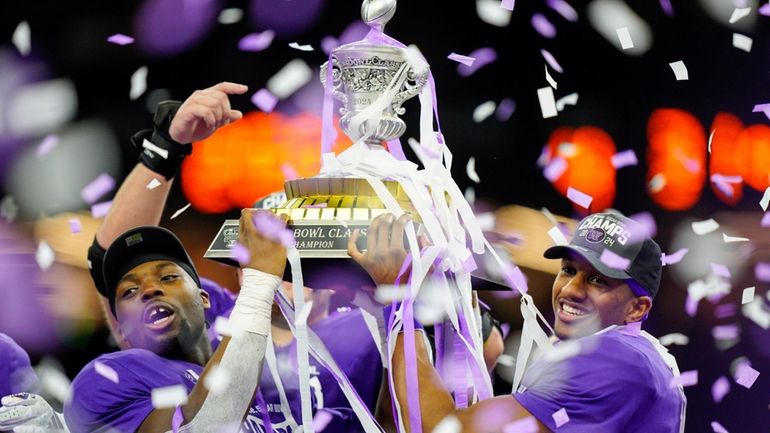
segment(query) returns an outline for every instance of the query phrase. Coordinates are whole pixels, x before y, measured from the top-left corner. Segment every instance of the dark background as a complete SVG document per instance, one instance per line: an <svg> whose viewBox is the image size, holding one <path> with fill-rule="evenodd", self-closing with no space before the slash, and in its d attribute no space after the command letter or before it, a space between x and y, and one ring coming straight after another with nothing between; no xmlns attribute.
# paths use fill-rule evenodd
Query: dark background
<svg viewBox="0 0 770 433"><path fill-rule="evenodd" d="M568 200L557 194L535 164L542 147L555 127L592 125L602 128L612 136L619 150L635 149L641 164L617 172L618 194L613 206L627 214L650 211L658 222L658 239L666 252L676 226L683 221L705 219L718 214L730 219L733 213L756 212L761 193L746 188L743 200L734 207L718 202L707 185L697 205L684 212L666 212L653 203L645 191L646 123L655 108L681 108L695 115L707 130L718 111L732 112L748 124L768 123L763 114L750 112L755 104L768 102L768 42L770 17L758 16L754 30L743 31L755 41L750 54L732 47L733 30L706 15L699 1L672 1L675 15L668 18L656 0L626 2L653 28L653 46L646 54L635 58L616 49L591 27L585 13L586 2L570 1L581 17L573 24L539 1L517 1L510 25L500 29L478 19L473 1L460 1L401 1L386 33L407 44L416 44L429 62L435 79L442 130L455 159L452 171L460 189L473 185L477 196L493 204L518 204L570 216L573 210ZM359 2L338 1L310 2L320 5L313 23L299 33L274 40L271 48L258 53L238 51L237 40L249 33L264 30L249 18L250 1L220 1L217 5L243 8L245 17L234 25L215 25L188 49L170 56L145 53L138 44L121 47L105 42L114 33L134 34L134 17L141 3L132 1L7 1L2 5L0 42L8 42L17 23L26 19L32 28L33 56L45 60L52 76L70 78L78 91L78 119L105 118L116 136L124 140L122 170L124 176L134 164L135 158L125 138L148 125L147 96L152 89L167 89L171 98L183 99L194 90L225 80L249 84L250 94L233 98L236 109L255 110L248 97L290 60L299 56L314 68L326 59L319 47L322 36L339 34L359 16ZM668 293L662 292L648 327L655 336L678 331L690 336L689 346L672 348L682 371L699 369L701 383L688 389L688 432L711 432L710 421L718 421L731 432L764 432L770 428L770 356L767 352L770 336L745 318L736 319L744 334L737 346L718 351L711 336L711 327L716 324L711 305L703 302L695 318L684 316L684 285L667 277ZM550 50L564 69L563 75L548 69L559 85L556 98L578 91L578 106L569 106L555 118L542 119L535 89L546 86L540 49ZM711 402L710 387L716 377L729 374L729 364L738 356L747 356L762 374L750 391L732 383L732 390L721 404ZM466 78L458 76L456 63L445 58L451 52L466 54L485 45L497 50L498 60ZM497 101L512 97L517 107L510 120L501 123L492 116L481 123L472 122L473 108L490 99ZM86 350L61 355L70 375L107 345L105 332L94 333ZM144 64L149 67L148 92L134 102L128 99L131 73ZM549 40L538 34L530 23L533 12L543 13L557 28L557 37ZM419 104L414 100L406 103L407 138L418 134ZM676 81L668 63L683 59L691 77L686 81ZM466 178L465 165L469 157L476 157L476 169L483 181L477 185ZM757 285L758 296L767 290L747 274L733 281L735 288ZM286 46L292 41L314 45L316 51L304 53ZM283 7L310 8L301 1L267 0ZM168 207L172 211L187 203L177 189ZM217 222L230 215L197 216L216 230ZM739 289L721 302L741 302ZM758 243L767 242L767 229L755 233ZM13 155L5 154L4 162L12 161ZM170 32L178 23L168 22ZM759 224L750 217L745 224Z"/></svg>

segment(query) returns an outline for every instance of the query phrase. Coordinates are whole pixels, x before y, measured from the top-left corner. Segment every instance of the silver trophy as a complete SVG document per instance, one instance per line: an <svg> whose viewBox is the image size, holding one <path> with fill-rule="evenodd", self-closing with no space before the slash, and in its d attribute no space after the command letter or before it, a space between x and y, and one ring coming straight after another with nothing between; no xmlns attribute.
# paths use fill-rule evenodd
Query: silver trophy
<svg viewBox="0 0 770 433"><path fill-rule="evenodd" d="M395 12L396 0L378 1L366 1L362 4L362 18L380 37L365 39L333 49L331 57L331 91L334 97L342 102L340 126L354 143L363 138L369 149L383 149L383 143L401 136L406 131L406 125L398 116L404 113L403 102L418 94L428 79L427 63L422 65L422 70L418 70L407 59L407 50L392 43L381 32ZM373 219L387 210L367 181L361 178L333 177L326 175L290 180L285 183L286 201L279 206L256 206L270 209L279 214L287 214L296 239L296 247L302 258L347 258L347 242L352 230L358 228L363 236L358 246L365 248L365 231ZM232 263L230 249L233 237L237 238L238 220L227 220L204 256L220 261ZM408 212L413 208L407 196L396 181L383 181L404 210ZM328 62L321 66L321 80L326 85Z"/></svg>

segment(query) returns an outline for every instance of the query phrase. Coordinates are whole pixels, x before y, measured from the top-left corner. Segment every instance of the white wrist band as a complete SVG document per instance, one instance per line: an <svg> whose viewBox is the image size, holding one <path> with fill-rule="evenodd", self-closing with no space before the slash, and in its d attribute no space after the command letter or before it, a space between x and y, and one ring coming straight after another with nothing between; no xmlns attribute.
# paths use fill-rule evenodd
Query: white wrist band
<svg viewBox="0 0 770 433"><path fill-rule="evenodd" d="M247 332L255 333L267 336L271 325L271 315L273 299L275 293L282 281L280 277L250 268L244 268L241 289L233 309L230 315L230 323Z"/></svg>

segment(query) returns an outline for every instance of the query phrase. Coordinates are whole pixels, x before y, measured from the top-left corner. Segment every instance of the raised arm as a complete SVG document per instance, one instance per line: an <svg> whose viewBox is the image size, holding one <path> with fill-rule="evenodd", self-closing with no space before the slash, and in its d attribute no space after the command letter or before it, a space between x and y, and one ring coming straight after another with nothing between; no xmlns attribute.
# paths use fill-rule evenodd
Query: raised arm
<svg viewBox="0 0 770 433"><path fill-rule="evenodd" d="M175 173L185 156L190 153L191 142L205 139L215 132L218 128L240 119L243 114L239 111L230 109L229 95L242 94L248 90L245 85L227 82L223 82L206 89L196 91L179 106L172 104L160 105L155 120L155 128L146 138L152 144L146 145L142 136L134 137L140 142L135 144L142 147L140 162L125 179L114 198L112 206L96 234L96 242L105 249L117 237L128 229L143 225L158 225ZM151 190L146 187L155 178L161 184Z"/></svg>
<svg viewBox="0 0 770 433"><path fill-rule="evenodd" d="M414 338L415 344L422 432L429 433L446 417L452 415L461 423L461 432L472 433L482 433L503 432L505 426L517 420L532 416L529 412L517 402L513 396L501 396L482 401L464 409L456 409L452 397L429 359L428 351L422 338ZM367 251L363 253L359 251L355 243L357 236L351 237L348 244L349 253L372 277L376 284L393 284L406 255L403 243L404 228L409 221L409 217L405 215L397 219L388 214L375 218L368 231ZM393 391L398 400L406 428L408 432L417 431L409 424L409 408L407 403L406 374L406 362L404 354L404 333L397 335L396 347L390 365L393 372L395 389ZM535 420L539 433L551 432L543 424Z"/></svg>
<svg viewBox="0 0 770 433"><path fill-rule="evenodd" d="M225 337L206 365L202 374L188 397L188 402L181 407L184 419L179 433L213 433L221 431L222 426L242 421L253 401L261 373L270 325L273 296L281 282L286 262L286 249L269 234L260 233L253 224L254 211L247 209L242 212L239 237L239 242L248 249L250 256L249 263L244 269L244 280L230 318L230 324L241 332L231 337ZM174 413L174 409L159 409L150 413L139 428L138 433L153 433L169 431ZM210 392L204 385L206 378L216 369L222 369L230 380L227 389L216 393ZM279 219L268 212L265 217Z"/></svg>

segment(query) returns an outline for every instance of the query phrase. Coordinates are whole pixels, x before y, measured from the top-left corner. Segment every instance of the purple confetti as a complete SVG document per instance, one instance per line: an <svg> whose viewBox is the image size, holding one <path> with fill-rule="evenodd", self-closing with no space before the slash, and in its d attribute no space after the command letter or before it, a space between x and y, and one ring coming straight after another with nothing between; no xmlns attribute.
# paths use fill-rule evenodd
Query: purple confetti
<svg viewBox="0 0 770 433"><path fill-rule="evenodd" d="M182 424L184 420L184 416L182 410L179 406L177 406L174 413L172 417L172 432L174 433L178 433L179 429Z"/></svg>
<svg viewBox="0 0 770 433"><path fill-rule="evenodd" d="M629 166L634 166L638 164L638 160L636 155L633 149L630 149L616 153L612 157L612 165L617 169Z"/></svg>
<svg viewBox="0 0 770 433"><path fill-rule="evenodd" d="M571 200L574 203L588 210L593 199L591 196L569 186L567 193L567 198Z"/></svg>
<svg viewBox="0 0 770 433"><path fill-rule="evenodd" d="M761 221L760 225L764 228L770 227L770 211L769 211L765 213Z"/></svg>
<svg viewBox="0 0 770 433"><path fill-rule="evenodd" d="M553 183L561 177L563 173L567 170L568 166L567 162L561 157L556 157L545 167L543 171L544 177Z"/></svg>
<svg viewBox="0 0 770 433"><path fill-rule="evenodd" d="M315 415L313 419L313 431L320 432L324 430L332 419L333 419L333 415L329 412L325 410L318 410Z"/></svg>
<svg viewBox="0 0 770 433"><path fill-rule="evenodd" d="M476 59L473 57L461 55L453 52L446 58L470 67L471 66L472 66Z"/></svg>
<svg viewBox="0 0 770 433"><path fill-rule="evenodd" d="M765 4L758 9L758 13L761 15L768 16L770 16L770 3L766 3L768 4Z"/></svg>
<svg viewBox="0 0 770 433"><path fill-rule="evenodd" d="M547 38L551 39L556 36L556 29L554 25L543 15L539 13L535 13L532 17L531 21L532 25L539 34Z"/></svg>
<svg viewBox="0 0 770 433"><path fill-rule="evenodd" d="M674 387L680 385L684 387L693 386L698 383L698 370L691 370L683 372L678 376L672 378L669 384L670 387Z"/></svg>
<svg viewBox="0 0 770 433"><path fill-rule="evenodd" d="M551 67L553 69L560 73L563 73L563 69L552 54L546 50L545 49L541 49L540 51L542 56L543 56L546 61Z"/></svg>
<svg viewBox="0 0 770 433"><path fill-rule="evenodd" d="M322 203L321 203L310 205L305 205L301 207L303 208L326 208L328 207L328 203L324 202Z"/></svg>
<svg viewBox="0 0 770 433"><path fill-rule="evenodd" d="M770 118L770 103L765 103L767 104L758 104L754 106L752 112L763 112L769 120Z"/></svg>
<svg viewBox="0 0 770 433"><path fill-rule="evenodd" d="M50 134L44 138L38 146L36 152L37 157L40 158L44 156L49 153L52 149L58 145L59 141L59 137L54 134Z"/></svg>
<svg viewBox="0 0 770 433"><path fill-rule="evenodd" d="M101 218L107 215L112 204L112 200L93 204L91 207L91 213L94 218Z"/></svg>
<svg viewBox="0 0 770 433"><path fill-rule="evenodd" d="M608 249L604 249L602 253L600 258L601 262L613 269L619 269L623 270L627 269L630 263L630 260L618 255L614 253Z"/></svg>
<svg viewBox="0 0 770 433"><path fill-rule="evenodd" d="M512 422L508 424L503 427L503 433L535 433L539 431L536 419L532 416L528 416L528 417Z"/></svg>
<svg viewBox="0 0 770 433"><path fill-rule="evenodd" d="M689 315L687 316L693 317L696 315L698 307L699 301L696 299L690 296L688 292L686 299L685 308L685 312Z"/></svg>
<svg viewBox="0 0 770 433"><path fill-rule="evenodd" d="M334 49L339 46L339 41L333 36L328 35L323 37L320 43L320 46L323 52L328 56L332 51Z"/></svg>
<svg viewBox="0 0 770 433"><path fill-rule="evenodd" d="M79 219L77 218L72 218L67 222L69 222L70 230L72 234L77 234L81 232L81 223Z"/></svg>
<svg viewBox="0 0 770 433"><path fill-rule="evenodd" d="M672 6L670 0L660 0L660 5L664 12L668 17L673 17L674 15L674 11Z"/></svg>
<svg viewBox="0 0 770 433"><path fill-rule="evenodd" d="M281 166L281 170L286 181L287 180L291 180L295 179L300 178L300 176L291 164L287 163L283 163Z"/></svg>
<svg viewBox="0 0 770 433"><path fill-rule="evenodd" d="M295 242L294 241L293 232L285 227L285 224L276 216L271 213L263 212L258 212L253 217L253 222L256 229L260 234L270 239L278 242L287 247L293 246Z"/></svg>
<svg viewBox="0 0 770 433"><path fill-rule="evenodd" d="M722 304L714 307L714 314L715 318L721 319L725 319L733 316L737 313L737 309L736 305L732 304Z"/></svg>
<svg viewBox="0 0 770 433"><path fill-rule="evenodd" d="M501 122L504 122L510 119L516 108L515 102L510 98L504 98L498 105L495 115L496 119Z"/></svg>
<svg viewBox="0 0 770 433"><path fill-rule="evenodd" d="M526 278L522 272L519 267L510 264L506 262L503 262L502 270L502 274L503 278L508 286L512 289L517 291L521 293L527 293L528 287L526 282Z"/></svg>
<svg viewBox="0 0 770 433"><path fill-rule="evenodd" d="M110 36L107 39L107 41L114 44L123 46L134 43L134 38L123 34L118 33Z"/></svg>
<svg viewBox="0 0 770 433"><path fill-rule="evenodd" d="M488 47L484 47L473 51L468 56L476 59L472 66L467 66L463 64L458 65L457 71L460 76L466 77L471 75L484 66L493 62L497 59L497 52L492 48Z"/></svg>
<svg viewBox="0 0 770 433"><path fill-rule="evenodd" d="M716 326L712 329L712 337L717 340L734 340L739 338L740 332L739 328L733 324L728 325L724 325Z"/></svg>
<svg viewBox="0 0 770 433"><path fill-rule="evenodd" d="M718 276L722 277L726 279L730 279L731 275L729 270L726 265L714 263L711 263L711 267L712 273Z"/></svg>
<svg viewBox="0 0 770 433"><path fill-rule="evenodd" d="M253 33L245 36L238 41L238 49L243 51L258 52L264 50L270 46L276 33L271 30L267 30L260 33Z"/></svg>
<svg viewBox="0 0 770 433"><path fill-rule="evenodd" d="M770 263L766 262L760 262L755 265L755 276L757 280L764 282L770 282Z"/></svg>
<svg viewBox="0 0 770 433"><path fill-rule="evenodd" d="M510 332L511 326L509 323L503 323L502 325L501 323L501 328L503 340L505 340Z"/></svg>
<svg viewBox="0 0 770 433"><path fill-rule="evenodd" d="M554 421L557 428L558 428L565 424L569 422L569 417L567 413L565 408L562 408L552 414L552 417Z"/></svg>
<svg viewBox="0 0 770 433"><path fill-rule="evenodd" d="M714 433L729 433L729 431L724 428L721 424L715 421L712 421L710 425Z"/></svg>
<svg viewBox="0 0 770 433"><path fill-rule="evenodd" d="M547 0L546 2L548 6L554 10L567 20L571 22L576 22L578 19L578 15L575 9L564 0Z"/></svg>
<svg viewBox="0 0 770 433"><path fill-rule="evenodd" d="M735 380L738 384L747 388L751 388L756 380L760 374L757 370L753 369L748 363L741 363L737 368L735 375Z"/></svg>
<svg viewBox="0 0 770 433"><path fill-rule="evenodd" d="M515 0L502 0L501 3L501 7L504 9L511 11L513 11L515 6Z"/></svg>
<svg viewBox="0 0 770 433"><path fill-rule="evenodd" d="M717 403L721 402L726 394L728 394L730 390L730 385L729 381L725 376L721 376L714 382L711 388L712 397L714 402Z"/></svg>
<svg viewBox="0 0 770 433"><path fill-rule="evenodd" d="M665 254L667 253L662 253L662 259L663 265L672 265L677 263L681 261L688 252L690 250L686 248L682 248L673 254L669 255Z"/></svg>
<svg viewBox="0 0 770 433"><path fill-rule="evenodd" d="M119 384L119 376L117 372L113 369L105 364L99 361L95 361L94 366L93 364L94 369L98 374L116 384Z"/></svg>
<svg viewBox="0 0 770 433"><path fill-rule="evenodd" d="M245 246L240 243L236 241L231 249L231 254L234 259L241 265L247 265L250 260L250 252Z"/></svg>
<svg viewBox="0 0 770 433"><path fill-rule="evenodd" d="M647 212L641 212L636 214L630 215L629 218L636 222L642 232L640 233L647 237L654 238L657 232L657 225L654 218L651 213Z"/></svg>
<svg viewBox="0 0 770 433"><path fill-rule="evenodd" d="M271 93L268 89L262 88L253 95L250 101L261 110L267 113L272 112L278 102L278 98Z"/></svg>
<svg viewBox="0 0 770 433"><path fill-rule="evenodd" d="M115 186L115 180L109 175L103 172L87 185L85 186L81 192L81 197L87 204L92 204L98 200L102 196L113 189Z"/></svg>

